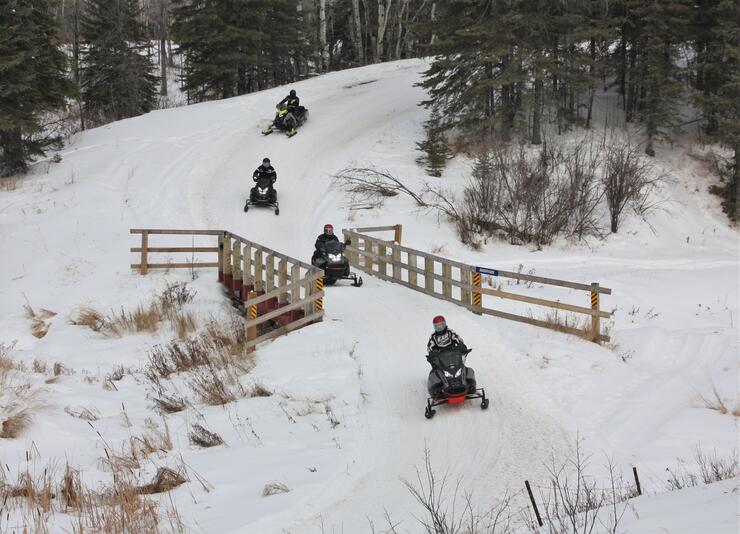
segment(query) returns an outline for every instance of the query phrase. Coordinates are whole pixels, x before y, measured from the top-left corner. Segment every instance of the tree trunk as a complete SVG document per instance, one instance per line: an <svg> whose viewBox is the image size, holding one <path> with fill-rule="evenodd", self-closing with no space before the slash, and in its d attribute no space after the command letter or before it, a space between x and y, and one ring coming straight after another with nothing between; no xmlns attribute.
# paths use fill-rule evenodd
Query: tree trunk
<svg viewBox="0 0 740 534"><path fill-rule="evenodd" d="M167 71L166 64L167 66L166 51L166 39L161 38L159 44L160 66L160 96L167 96L168 92L167 83Z"/></svg>
<svg viewBox="0 0 740 534"><path fill-rule="evenodd" d="M436 20L436 2L433 2L431 8L431 12L430 19L433 24ZM436 34L432 33L430 40L430 45L435 43L436 38Z"/></svg>
<svg viewBox="0 0 740 534"><path fill-rule="evenodd" d="M361 65L365 65L365 59L363 41L362 28L360 16L359 0L352 0L352 9L353 27L354 31L352 33L355 38L356 58Z"/></svg>
<svg viewBox="0 0 740 534"><path fill-rule="evenodd" d="M533 111L532 134L531 144L535 145L539 145L542 143L541 130L541 116L542 102L543 82L540 76L534 80L534 100Z"/></svg>
<svg viewBox="0 0 740 534"><path fill-rule="evenodd" d="M319 14L318 12L319 20L319 33L320 55L320 63L319 68L322 72L328 70L329 64L329 51L327 41L326 5L326 0L319 0Z"/></svg>
<svg viewBox="0 0 740 534"><path fill-rule="evenodd" d="M409 0L402 0L401 6L399 10L398 18L397 33L397 38L395 48L394 59L399 60L401 57L401 53L403 38L404 31L403 24L403 18L405 14L409 4Z"/></svg>
<svg viewBox="0 0 740 534"><path fill-rule="evenodd" d="M385 37L386 30L391 7L392 5L392 0L378 0L377 6L378 12L378 19L377 38L374 57L374 63L380 62L383 57Z"/></svg>

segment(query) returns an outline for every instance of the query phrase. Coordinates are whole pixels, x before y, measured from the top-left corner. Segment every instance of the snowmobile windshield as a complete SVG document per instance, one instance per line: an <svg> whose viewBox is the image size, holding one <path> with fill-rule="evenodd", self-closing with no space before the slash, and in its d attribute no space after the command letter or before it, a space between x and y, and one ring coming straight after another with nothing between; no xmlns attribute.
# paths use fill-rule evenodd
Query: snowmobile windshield
<svg viewBox="0 0 740 534"><path fill-rule="evenodd" d="M463 366L463 358L464 352L456 349L446 349L448 350L443 350L434 354L434 356L437 360L439 367L443 369L457 369Z"/></svg>
<svg viewBox="0 0 740 534"><path fill-rule="evenodd" d="M272 179L269 177L264 177L264 176L258 178L257 185L260 188L268 188L270 187L272 183Z"/></svg>
<svg viewBox="0 0 740 534"><path fill-rule="evenodd" d="M337 241L330 241L325 244L324 249L326 254L337 255L342 255L344 248L343 244Z"/></svg>

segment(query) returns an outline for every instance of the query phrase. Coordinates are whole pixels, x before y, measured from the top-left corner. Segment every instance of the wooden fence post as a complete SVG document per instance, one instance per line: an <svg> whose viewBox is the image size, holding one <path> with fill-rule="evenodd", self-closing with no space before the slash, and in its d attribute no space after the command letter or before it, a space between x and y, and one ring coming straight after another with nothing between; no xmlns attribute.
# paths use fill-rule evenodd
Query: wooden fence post
<svg viewBox="0 0 740 534"><path fill-rule="evenodd" d="M417 272L411 269L417 268L417 255L409 253L407 262L409 267L408 270L408 282L411 286L416 287L417 285Z"/></svg>
<svg viewBox="0 0 740 534"><path fill-rule="evenodd" d="M264 271L262 254L262 250L258 248L255 252L254 257L253 263L254 267L254 290L260 292L264 291Z"/></svg>
<svg viewBox="0 0 740 534"><path fill-rule="evenodd" d="M532 505L539 525L540 527L543 526L543 523L537 506L529 483L526 479L525 481L525 485Z"/></svg>
<svg viewBox="0 0 740 534"><path fill-rule="evenodd" d="M246 301L250 291L253 291L254 287L254 283L251 270L252 269L251 245L248 244L244 246L242 253L242 300Z"/></svg>
<svg viewBox="0 0 740 534"><path fill-rule="evenodd" d="M239 240L235 240L232 249L232 286L228 289L239 296L241 293L242 280L241 265L241 244Z"/></svg>
<svg viewBox="0 0 740 534"><path fill-rule="evenodd" d="M218 235L218 281L223 283L224 277L224 270L223 266L224 262L224 234Z"/></svg>
<svg viewBox="0 0 740 534"><path fill-rule="evenodd" d="M442 277L449 279L451 278L451 265L445 262L442 265ZM443 281L443 295L446 297L451 298L452 287L451 283L447 281Z"/></svg>
<svg viewBox="0 0 740 534"><path fill-rule="evenodd" d="M425 256L425 265L424 269L425 273L425 289L428 294L434 295L435 291L435 280L428 274L434 274L434 261L431 257Z"/></svg>
<svg viewBox="0 0 740 534"><path fill-rule="evenodd" d="M278 271L278 283L281 288L288 284L288 279L287 268L288 258L283 256L280 260ZM278 300L280 304L286 304L288 300L289 293L285 292L280 294Z"/></svg>
<svg viewBox="0 0 740 534"><path fill-rule="evenodd" d="M460 281L464 284L471 286L471 272L469 267L459 267L460 275ZM461 287L460 292L461 297L460 300L463 305L467 307L471 307L471 290Z"/></svg>
<svg viewBox="0 0 740 534"><path fill-rule="evenodd" d="M253 340L257 338L257 326L255 325L247 328L246 336L246 340L249 341ZM256 305L252 305L248 307L247 314L247 320L251 320L257 318L258 313ZM257 297L258 293L254 291L250 291L248 295L248 299L252 299ZM253 346L248 352L255 350Z"/></svg>
<svg viewBox="0 0 740 534"><path fill-rule="evenodd" d="M273 254L269 254L265 259L265 291L268 292L272 291L275 287L275 259Z"/></svg>
<svg viewBox="0 0 740 534"><path fill-rule="evenodd" d="M323 310L323 297L319 297L314 302L314 312L318 312ZM317 293L323 291L324 285L323 277L319 277L315 282L315 289Z"/></svg>
<svg viewBox="0 0 740 534"><path fill-rule="evenodd" d="M401 251L396 245L391 248L392 252L393 264L392 270L393 272L393 278L397 280L402 280L402 272Z"/></svg>
<svg viewBox="0 0 740 534"><path fill-rule="evenodd" d="M401 244L402 236L402 225L400 224L396 224L394 228L394 242L399 245Z"/></svg>
<svg viewBox="0 0 740 534"><path fill-rule="evenodd" d="M475 289L481 289L481 274L477 272L472 272L472 284L473 288L472 297L472 301L473 313L480 315L482 315L482 311L479 309L482 308L482 293L479 291L476 292Z"/></svg>
<svg viewBox="0 0 740 534"><path fill-rule="evenodd" d="M633 466L632 471L633 469L633 474L636 486L636 488L638 495L642 495L641 486L638 475L636 467Z"/></svg>
<svg viewBox="0 0 740 534"><path fill-rule="evenodd" d="M374 258L364 255L364 266L366 271L372 273L373 271L373 267L375 262ZM363 242L363 251L373 253L373 241L365 236Z"/></svg>
<svg viewBox="0 0 740 534"><path fill-rule="evenodd" d="M291 283L297 282L301 279L300 272L300 265L296 263L292 266L291 271ZM300 299L300 287L296 287L291 291L291 295L290 299L292 303L298 302Z"/></svg>
<svg viewBox="0 0 740 534"><path fill-rule="evenodd" d="M224 273L223 282L226 287L230 290L232 286L232 278L233 280L232 271L231 255L232 249L231 238L228 233L224 233L224 237L223 254L224 258L223 265Z"/></svg>
<svg viewBox="0 0 740 534"><path fill-rule="evenodd" d="M382 274L383 276L387 276L387 262L383 260L387 255L387 247L385 243L378 241L377 246L378 244L378 250L377 255L379 256L378 263L378 272Z"/></svg>
<svg viewBox="0 0 740 534"><path fill-rule="evenodd" d="M144 275L147 274L148 268L148 235L149 235L147 230L143 230L141 236L141 249L140 270L140 274Z"/></svg>
<svg viewBox="0 0 740 534"><path fill-rule="evenodd" d="M590 337L591 341L598 343L600 335L600 316L597 314L591 316L591 328ZM591 286L592 289L591 294L591 306L592 310L599 311L599 283L592 283Z"/></svg>

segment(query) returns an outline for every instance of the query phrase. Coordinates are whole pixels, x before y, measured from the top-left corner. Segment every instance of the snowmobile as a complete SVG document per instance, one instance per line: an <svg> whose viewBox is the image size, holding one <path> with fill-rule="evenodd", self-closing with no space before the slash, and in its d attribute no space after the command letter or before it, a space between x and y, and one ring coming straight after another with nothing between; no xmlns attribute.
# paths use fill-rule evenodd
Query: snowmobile
<svg viewBox="0 0 740 534"><path fill-rule="evenodd" d="M262 131L262 135L268 135L272 133L275 128L285 132L288 137L291 137L297 133L297 128L305 123L309 116L308 109L299 105L295 113L288 111L286 104L280 104L276 106L277 112L273 123Z"/></svg>
<svg viewBox="0 0 740 534"><path fill-rule="evenodd" d="M325 285L333 285L339 280L353 280L353 287L360 287L363 283L362 278L351 272L349 262L344 255L345 244L335 241L329 241L319 250L319 254L314 256L312 264L324 270L324 281Z"/></svg>
<svg viewBox="0 0 740 534"><path fill-rule="evenodd" d="M274 208L275 215L279 215L279 204L277 200L277 192L272 186L272 180L268 177L259 178L256 185L251 189L249 198L247 200L244 207L244 212L248 211L250 205L272 207Z"/></svg>
<svg viewBox="0 0 740 534"><path fill-rule="evenodd" d="M429 374L427 384L428 392L430 396L427 400L427 405L425 409L425 417L430 420L436 413L435 407L445 404L459 404L471 399L481 399L481 409L486 410L489 405L489 400L486 396L483 388L477 388L474 370L466 366L466 357L472 350L465 347L458 346L429 354L426 359L436 367Z"/></svg>

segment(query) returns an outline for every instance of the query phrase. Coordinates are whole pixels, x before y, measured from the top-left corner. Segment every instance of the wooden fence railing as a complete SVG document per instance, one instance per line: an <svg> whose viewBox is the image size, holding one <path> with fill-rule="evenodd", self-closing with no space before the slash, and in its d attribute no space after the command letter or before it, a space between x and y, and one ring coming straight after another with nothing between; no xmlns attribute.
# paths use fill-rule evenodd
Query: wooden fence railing
<svg viewBox="0 0 740 534"><path fill-rule="evenodd" d="M610 318L610 313L599 309L599 294L611 294L611 289L602 287L597 283L585 284L508 271L469 265L436 255L401 246L402 229L400 225L343 229L344 239L349 243L346 249L347 258L354 267L377 277L468 308L474 313L490 315L576 335L595 342L608 341L610 337L601 333L600 318ZM491 276L585 291L590 294L590 306L581 306L482 286L482 275ZM567 324L558 317L543 319L485 307L483 295L566 311L591 317L585 328ZM379 232L394 231L394 239L390 241L367 235L368 232Z"/></svg>
<svg viewBox="0 0 740 534"><path fill-rule="evenodd" d="M229 296L245 310L247 335L246 349L250 350L259 343L272 339L306 325L323 320L323 272L313 266L227 231L217 230L191 230L131 229L130 234L141 234L141 246L131 248L131 252L140 253L140 263L130 265L145 275L149 269L166 269L218 267L218 280L224 285ZM207 236L217 237L216 246L150 246L150 237L155 235L180 236ZM154 253L187 254L190 261L174 261L151 263L149 255Z"/></svg>

